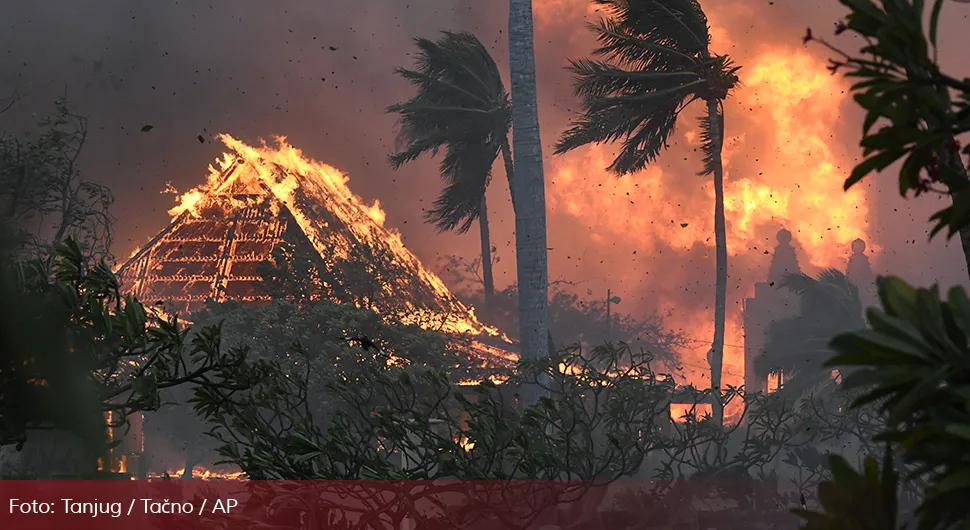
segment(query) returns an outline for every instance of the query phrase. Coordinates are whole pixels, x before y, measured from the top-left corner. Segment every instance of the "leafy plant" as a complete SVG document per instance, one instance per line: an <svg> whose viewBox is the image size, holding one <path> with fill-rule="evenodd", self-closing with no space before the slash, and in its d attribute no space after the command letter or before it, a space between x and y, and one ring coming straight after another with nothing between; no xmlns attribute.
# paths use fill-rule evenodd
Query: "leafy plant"
<svg viewBox="0 0 970 530"><path fill-rule="evenodd" d="M69 237L51 258L4 264L0 287L4 299L0 357L0 445L16 445L19 450L28 442L28 429L63 429L79 437L91 454L89 465L108 447L105 428L124 429L132 412L153 410L159 406L159 390L182 385L222 385L221 371L245 362L243 349L221 350L219 327L202 329L190 339L176 317L163 318L150 312L132 296L121 296L119 282L104 261L90 263L83 248Z"/></svg>
<svg viewBox="0 0 970 530"><path fill-rule="evenodd" d="M656 440L655 431L669 422L668 402L672 382L654 377L649 365L650 357L622 347L602 347L589 352L569 350L552 359L522 361L518 369L498 378L501 384L486 380L474 386L459 386L440 371L418 367L389 365L384 358L360 351L357 365L325 381L317 381L317 394L331 404L324 410L314 407L308 397L314 390L307 362L287 366L268 359L261 366L263 382L252 390L226 393L218 389L198 389L196 401L198 410L214 423L213 435L223 442L222 455L257 478L320 479L400 478L433 480L445 478L492 479L589 480L622 476L638 469L647 440ZM540 381L549 394L533 406L522 409L517 404L517 388ZM306 356L306 350L296 346L293 354Z"/></svg>
<svg viewBox="0 0 970 530"><path fill-rule="evenodd" d="M857 80L851 87L855 100L866 112L861 143L865 159L855 167L845 183L846 190L873 172L881 171L900 160L899 191L904 197L910 190L919 194L931 191L951 194L953 204L935 214L931 219L935 225L931 233L935 234L944 229L951 236L970 223L970 194L966 193L969 182L956 137L970 130L970 79L959 79L942 71L937 62L938 25L945 0L933 0L928 13L926 0L839 0L851 11L845 21L837 25L835 34L850 33L861 37L867 44L856 54L849 54L808 32L805 41L815 40L840 56L831 62L831 71L846 71L846 76ZM970 145L962 153L970 154Z"/></svg>
<svg viewBox="0 0 970 530"><path fill-rule="evenodd" d="M881 466L875 458L866 458L862 473L855 471L841 456L831 456L829 462L833 477L829 480L823 481L819 487L819 499L824 511L816 512L801 508L793 511L804 519L803 530L897 530L898 475L895 471L891 452L887 450Z"/></svg>
<svg viewBox="0 0 970 530"><path fill-rule="evenodd" d="M756 374L766 379L770 373L781 373L784 377L781 391L796 397L816 386L831 381L831 370L822 366L833 355L828 343L837 335L846 331L864 328L863 306L856 286L840 271L831 269L822 272L815 278L802 274L790 274L784 278L780 287L787 288L799 296L801 307L797 315L772 322L767 328L765 349L754 361Z"/></svg>
<svg viewBox="0 0 970 530"><path fill-rule="evenodd" d="M78 162L87 140L87 119L73 110L65 99L56 100L54 114L39 123L37 129L21 137L0 135L0 235L6 248L20 259L56 254L58 246L70 237L80 242L93 259L108 258L114 220L109 210L115 199L106 186L83 179Z"/></svg>
<svg viewBox="0 0 970 530"><path fill-rule="evenodd" d="M882 277L877 281L883 309L869 309L870 329L841 335L833 340L832 347L838 354L826 365L844 370L843 387L862 392L853 404L856 408L876 403L886 418L886 426L876 439L890 443L909 469L903 478L909 481L919 481L925 483L916 513L921 529L949 528L970 520L966 499L970 496L970 462L967 458L970 428L970 300L962 287L953 287L942 300L938 288L916 289L898 278ZM836 487L849 480L835 476ZM884 464L884 474L892 471L888 462ZM880 514L888 522L895 514ZM894 509L891 504L882 503L884 510ZM867 499L855 497L857 503L866 503Z"/></svg>

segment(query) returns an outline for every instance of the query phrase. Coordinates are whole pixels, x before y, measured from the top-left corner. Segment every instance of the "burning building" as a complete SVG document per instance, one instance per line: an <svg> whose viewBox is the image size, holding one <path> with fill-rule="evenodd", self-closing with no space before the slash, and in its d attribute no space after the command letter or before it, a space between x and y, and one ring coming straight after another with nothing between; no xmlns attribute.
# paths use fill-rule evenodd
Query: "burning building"
<svg viewBox="0 0 970 530"><path fill-rule="evenodd" d="M278 146L252 147L227 135L221 136L229 151L211 167L207 183L182 195L180 204L171 210L172 222L130 257L117 271L124 289L146 303L152 303L171 313L193 313L209 301L267 302L279 294L265 284L264 265L292 258L305 259L305 268L291 270L287 282L302 282L310 295L398 316L402 321L447 333L476 335L475 354L504 367L515 360L511 341L494 328L479 322L473 308L465 305L403 245L400 234L384 226L384 214L378 203L368 206L347 187L348 178L331 166L309 160L280 137Z"/></svg>
<svg viewBox="0 0 970 530"><path fill-rule="evenodd" d="M172 222L133 254L117 271L124 291L165 312L190 315L211 302L234 301L252 304L268 303L275 298L323 299L369 309L402 322L449 334L471 335L468 360L487 369L509 368L518 359L514 344L498 330L479 321L472 307L466 306L404 246L400 234L384 226L384 214L378 202L369 206L349 190L347 177L333 167L303 158L302 153L279 138L277 146L250 146L227 135L219 136L229 150L210 167L207 183L181 195L181 203L170 211Z"/></svg>

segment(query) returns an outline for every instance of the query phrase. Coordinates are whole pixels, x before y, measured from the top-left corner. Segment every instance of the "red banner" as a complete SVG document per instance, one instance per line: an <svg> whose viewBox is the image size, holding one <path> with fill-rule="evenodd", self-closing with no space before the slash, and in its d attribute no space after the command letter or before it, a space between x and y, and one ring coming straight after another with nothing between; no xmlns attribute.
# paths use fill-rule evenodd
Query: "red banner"
<svg viewBox="0 0 970 530"><path fill-rule="evenodd" d="M74 530L279 529L389 530L462 529L474 530L535 529L714 528L755 528L757 519L769 525L792 524L788 502L777 494L777 486L753 482L622 482L600 487L584 483L521 481L443 481L439 482L391 481L195 481L163 480L155 481L0 481L0 528L22 530L62 528Z"/></svg>

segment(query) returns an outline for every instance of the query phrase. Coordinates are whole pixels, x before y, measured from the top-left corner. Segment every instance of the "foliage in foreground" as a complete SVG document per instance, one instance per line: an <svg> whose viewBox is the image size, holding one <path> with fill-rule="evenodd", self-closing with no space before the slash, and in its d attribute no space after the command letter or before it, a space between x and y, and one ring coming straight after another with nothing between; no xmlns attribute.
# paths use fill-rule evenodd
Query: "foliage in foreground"
<svg viewBox="0 0 970 530"><path fill-rule="evenodd" d="M68 238L51 258L4 264L1 281L3 305L0 364L0 445L14 445L20 450L28 441L29 429L62 429L77 437L89 452L88 470L108 447L106 427L125 430L130 413L158 408L160 390L184 384L221 386L227 384L221 374L226 369L238 367L244 360L244 350L221 351L217 326L198 331L190 341L185 330L175 318L167 319L155 316L133 297L121 295L118 281L104 261L91 263L78 243ZM111 419L106 426L106 413L111 413ZM244 384L236 379L232 385Z"/></svg>
<svg viewBox="0 0 970 530"><path fill-rule="evenodd" d="M499 382L487 380L474 386L457 385L442 372L424 367L396 365L372 351L358 351L353 368L338 370L330 380L311 361L321 353L312 345L296 346L285 364L266 359L247 365L239 377L260 382L254 389L238 392L199 388L194 399L196 408L211 424L225 462L237 465L254 479L391 479L424 480L479 479L511 483L519 479L551 480L576 486L568 495L584 495L614 481L635 476L654 478L625 506L627 516L657 503L728 498L739 504L728 512L737 517L780 517L798 498L738 485L775 482L787 463L797 467L813 458L822 463L825 443L837 448L854 436L867 436L869 431L848 431L832 418L815 418L821 409L828 415L845 405L845 398L831 392L817 408L796 407L782 395L745 395L741 389L730 389L721 396L680 386L650 369L651 356L622 345L567 350L550 360L525 362ZM741 410L741 421L722 427L701 411L715 399ZM547 397L524 409L518 401L517 388L541 380L540 373L548 379ZM803 494L827 477L818 463L814 474L807 474L798 485ZM676 423L671 421L671 403L679 404ZM683 518L694 510L677 510Z"/></svg>
<svg viewBox="0 0 970 530"><path fill-rule="evenodd" d="M857 80L851 87L855 100L866 112L861 143L865 159L855 167L845 183L846 190L873 172L878 172L903 159L899 172L899 191L903 196L910 191L948 193L954 201L952 205L936 213L931 219L934 223L933 234L945 229L951 236L970 224L970 185L957 138L970 130L970 79L959 79L943 72L937 62L937 34L945 0L933 0L928 13L926 0L839 0L851 11L846 20L836 25L836 35L846 32L861 37L866 44L857 54L846 53L825 41L815 38L809 29L805 41L816 40L840 56L831 62L832 72L844 71L846 76ZM970 154L970 146L963 148L963 154Z"/></svg>
<svg viewBox="0 0 970 530"><path fill-rule="evenodd" d="M5 251L14 250L18 258L54 255L59 245L71 236L95 260L108 257L114 219L108 210L114 201L111 191L103 185L84 179L78 162L87 140L87 119L72 109L64 98L56 101L54 114L40 122L37 130L18 138L0 133L0 216L0 241Z"/></svg>
<svg viewBox="0 0 970 530"><path fill-rule="evenodd" d="M897 278L883 277L878 280L882 309L869 309L870 329L842 335L833 340L832 347L838 354L827 365L844 371L843 387L860 391L862 395L851 405L856 409L876 402L887 423L875 440L886 442L909 468L898 480L889 455L878 473L875 461L868 462L862 479L845 470L849 464L839 459L833 460L833 469L843 469L819 494L832 496L825 491L837 490L845 502L823 506L828 517L806 514L813 528L847 528L848 518L866 524L855 527L896 529L887 525L897 520L896 505L884 497L907 481L921 485L922 494L916 512L921 530L948 528L970 521L970 511L966 502L970 495L970 462L967 458L970 435L970 299L963 288L954 286L942 300L938 288L917 289ZM881 500L876 504L877 483L883 490ZM866 480L867 488L857 488L859 480ZM822 520L830 520L830 526L818 526ZM850 505L852 513L844 511Z"/></svg>
<svg viewBox="0 0 970 530"><path fill-rule="evenodd" d="M498 479L590 480L621 477L638 470L647 441L656 439L657 430L669 424L670 381L652 376L648 356L633 354L627 349L600 348L593 356L574 354L524 363L500 384L487 380L474 386L457 386L438 370L389 366L384 358L361 352L357 371L336 376L325 385L332 402L328 415L315 411L307 399L310 374L303 363L296 371L281 368L252 391L228 393L199 388L196 399L197 409L216 425L213 433L223 444L221 454L256 478L319 479ZM547 374L549 397L524 410L518 403L517 388L542 380L540 374Z"/></svg>

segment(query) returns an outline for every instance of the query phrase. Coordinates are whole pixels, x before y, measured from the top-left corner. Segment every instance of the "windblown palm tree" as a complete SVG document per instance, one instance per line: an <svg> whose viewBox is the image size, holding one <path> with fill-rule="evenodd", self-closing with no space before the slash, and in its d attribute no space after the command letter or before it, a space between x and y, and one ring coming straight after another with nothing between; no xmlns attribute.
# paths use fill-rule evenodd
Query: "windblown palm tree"
<svg viewBox="0 0 970 530"><path fill-rule="evenodd" d="M598 58L571 61L570 68L576 77L575 91L582 101L582 113L564 133L556 147L556 153L560 154L588 144L622 141L622 148L608 170L621 175L637 172L654 162L667 143L682 112L691 102L704 101L707 111L700 120L704 155L702 175L713 175L715 198L715 230L716 264L714 338L708 358L711 368L712 389L721 387L726 303L727 260L721 155L724 127L722 102L739 82L737 70L727 55L713 55L708 48L710 40L707 18L697 0L593 0L607 11L607 18L591 25L600 45L592 54ZM715 408L715 420L722 421L723 411Z"/></svg>
<svg viewBox="0 0 970 530"><path fill-rule="evenodd" d="M440 162L440 171L446 185L425 218L440 231L467 232L477 218L480 227L482 262L486 309L492 305L494 291L486 193L491 177L492 167L499 153L503 155L507 177L511 188L514 174L508 136L511 126L511 105L497 66L487 50L473 34L444 32L438 40L414 39L419 50L414 69L399 68L395 71L418 89L416 95L406 102L388 107L387 112L399 114L400 126L397 141L398 152L389 158L395 170L426 153L436 156L441 148L446 151Z"/></svg>
<svg viewBox="0 0 970 530"><path fill-rule="evenodd" d="M548 330L548 264L543 162L538 114L532 0L509 0L509 45L513 135L516 176L514 184L517 269L519 300L521 356L526 357L541 357L552 353L554 346ZM523 404L531 404L539 398L538 388L529 388L524 391Z"/></svg>
<svg viewBox="0 0 970 530"><path fill-rule="evenodd" d="M840 271L831 268L813 278L803 274L794 274L786 276L781 285L798 294L801 300L801 309L799 315L773 322L767 329L764 351L755 360L755 373L764 378L773 373L782 375L783 387L779 390L795 397L831 379L831 369L823 366L834 354L828 344L837 335L866 328L866 323L863 314L863 305L857 287Z"/></svg>

